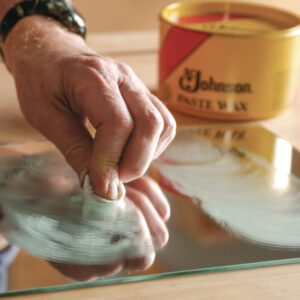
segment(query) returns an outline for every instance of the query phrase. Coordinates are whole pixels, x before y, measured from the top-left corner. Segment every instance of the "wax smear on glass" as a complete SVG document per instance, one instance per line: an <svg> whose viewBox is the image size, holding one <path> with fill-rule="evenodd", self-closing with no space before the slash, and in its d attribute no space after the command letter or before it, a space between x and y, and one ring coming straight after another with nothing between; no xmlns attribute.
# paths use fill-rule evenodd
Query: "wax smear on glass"
<svg viewBox="0 0 300 300"><path fill-rule="evenodd" d="M221 143L217 144L208 137L196 133L193 135L182 130L170 147L155 164L162 185L171 191L193 198L195 203L220 224L237 236L242 237L250 241L274 247L300 248L300 181L286 167L291 159L292 152L282 152L280 157L283 168L277 168L275 164L258 153L254 153L244 148L231 148ZM274 147L280 145L274 141Z"/></svg>
<svg viewBox="0 0 300 300"><path fill-rule="evenodd" d="M0 160L0 178L1 182L0 201L3 211L3 217L1 223L1 230L10 242L24 249L30 253L48 260L56 262L90 265L95 264L99 265L115 263L145 256L153 252L153 246L150 234L144 219L133 204L125 197L125 188L122 189L120 199L116 201L106 201L94 195L87 176L82 190L80 186L76 175L56 150L45 153L33 155L18 155L2 156Z"/></svg>

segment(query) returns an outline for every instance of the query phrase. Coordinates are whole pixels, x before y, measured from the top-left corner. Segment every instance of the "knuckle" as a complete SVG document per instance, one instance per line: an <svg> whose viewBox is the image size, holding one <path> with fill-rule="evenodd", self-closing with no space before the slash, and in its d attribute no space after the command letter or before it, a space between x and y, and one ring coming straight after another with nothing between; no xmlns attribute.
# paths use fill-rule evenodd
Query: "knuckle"
<svg viewBox="0 0 300 300"><path fill-rule="evenodd" d="M104 87L108 83L116 81L117 74L116 70L115 63L112 59L105 58L95 55L84 55L86 56L78 57L67 63L67 64L77 68L78 69L70 68L68 76L74 76L75 72L76 85L83 87L84 92L90 87L89 82L92 84L97 83L104 84Z"/></svg>
<svg viewBox="0 0 300 300"><path fill-rule="evenodd" d="M134 124L133 120L130 115L122 114L117 114L113 119L112 121L115 127L116 127L122 131L130 132L133 130Z"/></svg>
<svg viewBox="0 0 300 300"><path fill-rule="evenodd" d="M75 64L81 66L79 65L83 65L91 67L96 69L103 68L106 64L106 60L103 58L97 55L93 54L83 54L85 55L81 55L75 56L70 59L66 62L68 66L69 65L73 65Z"/></svg>
<svg viewBox="0 0 300 300"><path fill-rule="evenodd" d="M133 73L133 71L130 66L122 62L120 62L118 63L119 69L120 71L128 75Z"/></svg>
<svg viewBox="0 0 300 300"><path fill-rule="evenodd" d="M90 69L85 73L84 77L82 77L77 80L76 81L73 86L72 92L73 98L80 102L83 100L81 99L86 99L87 94L88 94L94 89L98 91L103 95L105 95L109 93L114 87L115 81L112 77L112 79L108 78L99 73L92 69Z"/></svg>
<svg viewBox="0 0 300 300"><path fill-rule="evenodd" d="M92 56L94 57L91 57L86 60L86 64L93 68L97 69L101 69L100 70L104 68L105 66L105 62L103 60L96 56Z"/></svg>
<svg viewBox="0 0 300 300"><path fill-rule="evenodd" d="M104 71L108 69L106 68L112 67L116 64L114 60L110 58L104 57L94 54L83 54L81 55L77 55L69 57L61 61L61 67L65 70L71 72L69 73L74 73L75 68L80 68L84 66L93 68L100 71L102 70Z"/></svg>
<svg viewBox="0 0 300 300"><path fill-rule="evenodd" d="M115 61L113 59L104 57L96 56L92 56L87 59L85 64L93 69L97 70L98 72L104 76L111 77L113 77L115 73L116 65Z"/></svg>
<svg viewBox="0 0 300 300"><path fill-rule="evenodd" d="M159 135L162 131L164 126L164 122L162 117L159 113L158 111L151 109L146 112L145 121L146 123L144 127L146 137L147 136L152 136Z"/></svg>
<svg viewBox="0 0 300 300"><path fill-rule="evenodd" d="M167 137L169 140L173 140L176 134L176 123L173 117L170 119L166 122L165 121L164 128L164 133Z"/></svg>

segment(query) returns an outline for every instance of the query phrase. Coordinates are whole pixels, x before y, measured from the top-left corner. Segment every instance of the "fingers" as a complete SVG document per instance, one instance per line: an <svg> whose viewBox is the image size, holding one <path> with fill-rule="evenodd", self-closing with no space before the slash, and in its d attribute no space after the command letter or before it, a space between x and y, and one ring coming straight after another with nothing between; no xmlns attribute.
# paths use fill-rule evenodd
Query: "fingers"
<svg viewBox="0 0 300 300"><path fill-rule="evenodd" d="M91 79L89 87L84 86L82 90L77 90L76 97L79 97L82 104L82 110L85 112L91 123L96 129L96 133L93 145L92 155L89 166L89 173L91 178L91 182L95 193L107 199L117 199L119 191L118 174L118 165L128 139L131 134L133 126L133 121L125 103L119 91L117 84L110 86L104 86L103 80L98 74L94 74Z"/></svg>
<svg viewBox="0 0 300 300"><path fill-rule="evenodd" d="M158 213L163 220L163 221L167 221L169 219L170 215L170 206L168 201L166 197L157 183L149 177L144 176L127 184L125 185L131 187L138 191L139 191L147 196Z"/></svg>
<svg viewBox="0 0 300 300"><path fill-rule="evenodd" d="M148 95L150 99L160 113L164 121L164 127L160 137L159 143L158 143L154 159L158 158L163 151L167 148L171 141L175 138L176 132L176 122L173 116L172 115L163 103L154 95L149 92L148 91Z"/></svg>
<svg viewBox="0 0 300 300"><path fill-rule="evenodd" d="M120 177L123 182L128 182L142 176L148 168L152 160L156 157L166 148L170 141L174 138L176 129L176 122L167 109L159 100L146 89L144 85L128 67L123 67L123 72L127 75L120 86L120 90L134 121L134 130L126 146L120 166Z"/></svg>
<svg viewBox="0 0 300 300"><path fill-rule="evenodd" d="M142 193L128 186L127 189L127 197L139 208L143 215L145 219L151 235L155 246L160 248L164 246L168 240L168 232L167 228L165 224L156 210L149 199Z"/></svg>
<svg viewBox="0 0 300 300"><path fill-rule="evenodd" d="M92 57L81 74L84 80L76 80L75 88L70 93L75 100L75 111L85 113L92 125L96 128L96 132L89 167L91 182L95 193L108 199L118 199L119 188L118 183L119 178L122 182L128 182L142 176L148 168L152 160L160 154L174 137L176 124L173 118L164 105L146 89L142 83L128 67L123 64L103 60L97 57Z"/></svg>
<svg viewBox="0 0 300 300"><path fill-rule="evenodd" d="M130 90L124 86L121 90L123 96L129 109L135 124L134 129L126 146L120 165L120 179L124 182L128 182L142 176L147 170L155 154L156 150L164 125L163 120L159 112L151 102L151 101L138 92Z"/></svg>

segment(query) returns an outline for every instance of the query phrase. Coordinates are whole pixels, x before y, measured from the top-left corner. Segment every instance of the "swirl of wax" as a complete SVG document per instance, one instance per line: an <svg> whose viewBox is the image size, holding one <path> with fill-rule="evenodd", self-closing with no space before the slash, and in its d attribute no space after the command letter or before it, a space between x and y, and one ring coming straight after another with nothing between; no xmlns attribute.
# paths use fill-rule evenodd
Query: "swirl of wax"
<svg viewBox="0 0 300 300"><path fill-rule="evenodd" d="M216 147L207 138L202 148L201 142L196 146L189 147L189 143L185 143L185 157L191 157L196 158L194 164L190 161L186 164L177 164L175 159L173 164L174 157L179 157L182 152L181 146L173 142L169 160L168 149L164 154L165 159L155 163L156 168L162 177L167 179L174 189L184 195L188 196L219 224L238 236L257 243L278 247L300 248L300 180L292 174L282 174L286 183L285 188L279 189L274 186L274 179L278 171L263 157L243 149L222 150L219 158L216 154L214 160L209 157L216 152ZM192 151L196 149L197 153Z"/></svg>
<svg viewBox="0 0 300 300"><path fill-rule="evenodd" d="M141 227L146 225L144 219L141 219L134 205L125 198L125 189L123 185L120 186L120 198L114 201L110 201L94 195L88 176L85 178L83 189L81 190L75 173L69 168L63 160L59 159L52 153L51 155L29 156L26 163L22 162L22 166L15 168L13 173L2 182L2 189L0 193L0 202L3 209L4 217L1 223L1 229L9 241L30 253L50 261L66 263L90 265L96 264L101 265L109 264L133 258L142 257L153 251L153 245L149 232L141 234Z"/></svg>

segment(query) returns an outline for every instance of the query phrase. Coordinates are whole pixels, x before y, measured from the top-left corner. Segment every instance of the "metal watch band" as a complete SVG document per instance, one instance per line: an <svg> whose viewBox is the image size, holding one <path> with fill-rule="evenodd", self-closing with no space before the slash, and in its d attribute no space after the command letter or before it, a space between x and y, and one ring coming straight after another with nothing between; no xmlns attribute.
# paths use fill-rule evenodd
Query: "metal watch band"
<svg viewBox="0 0 300 300"><path fill-rule="evenodd" d="M76 33L80 35L85 39L86 32L86 28L85 21L72 5L70 1L58 0L26 0L19 3L11 9L8 12L3 19L0 26L0 53L4 60L4 55L2 47L5 40L11 29L16 25L18 21L25 17L37 14L48 16L53 18L60 22L72 32Z"/></svg>

